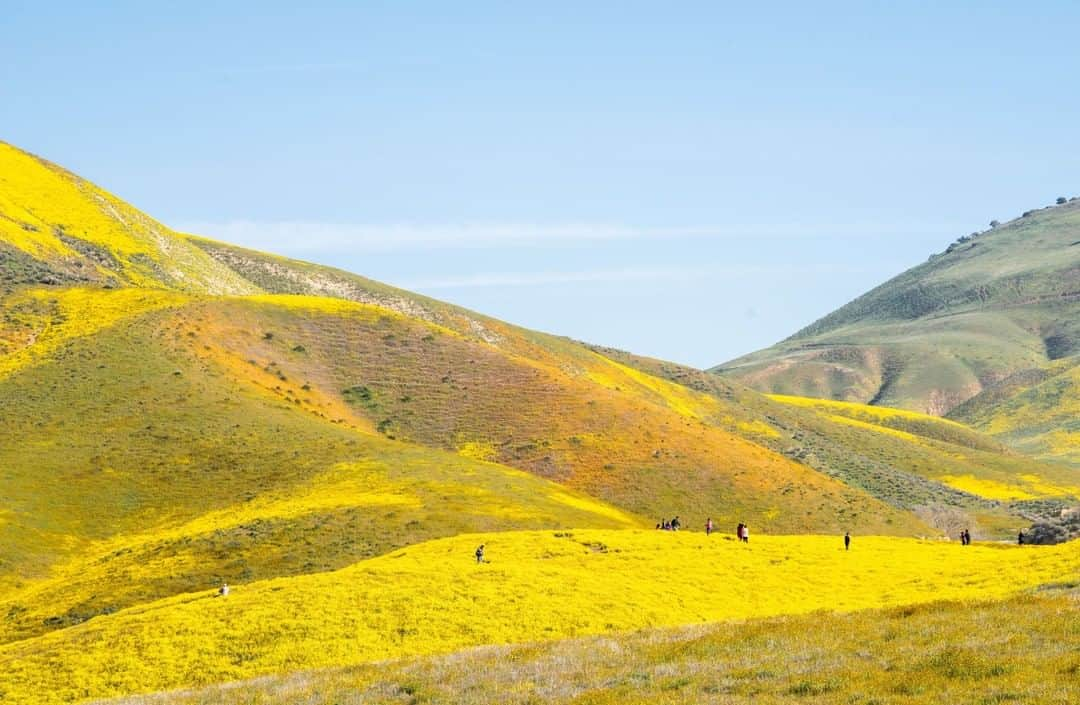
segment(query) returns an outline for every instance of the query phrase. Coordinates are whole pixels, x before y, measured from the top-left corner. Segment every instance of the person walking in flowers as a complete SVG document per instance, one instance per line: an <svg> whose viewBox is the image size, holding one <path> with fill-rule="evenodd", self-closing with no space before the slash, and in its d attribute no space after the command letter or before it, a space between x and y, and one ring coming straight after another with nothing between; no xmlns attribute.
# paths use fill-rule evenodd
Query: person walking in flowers
<svg viewBox="0 0 1080 705"><path fill-rule="evenodd" d="M477 563L480 564L484 562L485 547L482 543L475 551L475 555Z"/></svg>

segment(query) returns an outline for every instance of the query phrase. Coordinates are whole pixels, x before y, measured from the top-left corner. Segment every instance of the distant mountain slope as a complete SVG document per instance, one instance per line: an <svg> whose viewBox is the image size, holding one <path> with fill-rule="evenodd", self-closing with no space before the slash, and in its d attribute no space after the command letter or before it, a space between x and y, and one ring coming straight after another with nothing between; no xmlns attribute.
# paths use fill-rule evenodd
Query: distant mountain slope
<svg viewBox="0 0 1080 705"><path fill-rule="evenodd" d="M947 251L889 281L772 347L723 364L713 369L764 392L869 403L943 415L977 395L1008 380L1038 373L1080 353L1080 201L1074 201L1040 210L950 246Z"/></svg>
<svg viewBox="0 0 1080 705"><path fill-rule="evenodd" d="M866 322L901 322L973 311L999 310L1065 301L1074 302L1080 295L1080 254L1071 248L1080 246L1080 199L1067 203L1029 212L1024 216L953 245L945 252L887 282L795 334L790 340L804 340ZM1055 359L1077 352L1079 341L1052 328L1042 330L1045 350L1048 356Z"/></svg>

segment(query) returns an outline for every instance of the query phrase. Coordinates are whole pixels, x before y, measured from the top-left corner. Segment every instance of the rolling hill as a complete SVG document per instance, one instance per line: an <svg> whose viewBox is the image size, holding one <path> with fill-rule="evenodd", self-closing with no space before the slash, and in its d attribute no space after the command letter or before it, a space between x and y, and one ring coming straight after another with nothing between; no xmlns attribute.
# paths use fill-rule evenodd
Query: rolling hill
<svg viewBox="0 0 1080 705"><path fill-rule="evenodd" d="M712 370L765 392L882 405L956 418L1030 453L1068 463L1080 462L1076 439L1074 370L1080 355L1080 199L1032 211L1008 223L957 241L941 254L879 286L772 347L720 365Z"/></svg>
<svg viewBox="0 0 1080 705"><path fill-rule="evenodd" d="M16 702L68 701L474 646L824 608L830 572L809 572L805 585L790 573L807 561L836 570L835 538L770 537L780 533L937 538L969 527L979 539L1001 539L1076 504L1080 490L1070 468L1007 448L1030 426L1018 411L1015 427L1000 427L1003 399L1043 414L1018 385L981 407L976 396L963 408L991 436L960 423L897 410L763 394L714 374L529 330L349 273L175 232L64 169L0 142L0 633L0 696ZM983 596L1003 596L1074 569L1072 547L1019 553L987 548L963 555L979 574L927 571L927 565L957 556L949 544L866 537L867 555L896 554L902 581L880 590L858 590L830 605L854 609L923 601L976 587ZM754 528L754 553L730 554L726 542L704 547L700 536L641 531L674 514L697 531L708 517L725 530L742 521ZM804 597L756 601L741 611L712 600L710 585L767 574ZM484 540L492 547L492 566L467 565L473 547ZM416 625L404 603L425 606L435 633ZM475 620L481 593L500 604L500 612ZM206 598L223 581L238 587L227 603ZM1060 360L1037 383L1047 386L1069 371ZM875 580L875 564L862 561L852 579ZM516 617L537 610L552 615L549 624ZM690 585L665 585L675 571L683 571ZM158 668L137 655L158 653Z"/></svg>

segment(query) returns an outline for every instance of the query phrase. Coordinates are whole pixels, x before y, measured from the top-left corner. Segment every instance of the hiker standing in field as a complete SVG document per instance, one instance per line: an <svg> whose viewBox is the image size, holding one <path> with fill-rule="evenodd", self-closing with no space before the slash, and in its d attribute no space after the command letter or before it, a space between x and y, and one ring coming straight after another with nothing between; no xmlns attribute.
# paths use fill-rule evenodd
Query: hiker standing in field
<svg viewBox="0 0 1080 705"><path fill-rule="evenodd" d="M681 526L681 523L677 515L671 520L671 530L676 531L680 530Z"/></svg>
<svg viewBox="0 0 1080 705"><path fill-rule="evenodd" d="M737 538L740 542L742 539L743 531L743 527L744 525L740 522L737 526Z"/></svg>
<svg viewBox="0 0 1080 705"><path fill-rule="evenodd" d="M743 524L742 533L742 541L745 543L749 543L749 528L747 524Z"/></svg>
<svg viewBox="0 0 1080 705"><path fill-rule="evenodd" d="M845 532L844 541L845 550L849 550L851 540L850 533L851 532Z"/></svg>
<svg viewBox="0 0 1080 705"><path fill-rule="evenodd" d="M1024 545L1024 540L1025 538L1023 530L1020 530L1019 534L1018 535L1018 545Z"/></svg>
<svg viewBox="0 0 1080 705"><path fill-rule="evenodd" d="M484 562L484 557L485 547L482 543L476 550L475 554L478 565Z"/></svg>
<svg viewBox="0 0 1080 705"><path fill-rule="evenodd" d="M707 536L711 535L713 527L713 524L711 518L707 518L705 525L705 531Z"/></svg>

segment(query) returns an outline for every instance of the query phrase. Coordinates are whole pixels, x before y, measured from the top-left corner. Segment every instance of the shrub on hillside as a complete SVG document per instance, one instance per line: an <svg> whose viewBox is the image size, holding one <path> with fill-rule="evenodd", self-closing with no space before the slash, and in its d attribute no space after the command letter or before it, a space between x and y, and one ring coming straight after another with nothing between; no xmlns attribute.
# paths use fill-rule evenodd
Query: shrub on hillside
<svg viewBox="0 0 1080 705"><path fill-rule="evenodd" d="M1061 205L1067 203L1067 199L1064 197L1059 197L1055 200L1057 205Z"/></svg>
<svg viewBox="0 0 1080 705"><path fill-rule="evenodd" d="M1025 542L1042 545L1062 543L1080 537L1080 507L1062 511L1059 517L1051 518L1035 523L1025 534Z"/></svg>

